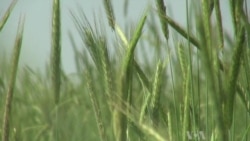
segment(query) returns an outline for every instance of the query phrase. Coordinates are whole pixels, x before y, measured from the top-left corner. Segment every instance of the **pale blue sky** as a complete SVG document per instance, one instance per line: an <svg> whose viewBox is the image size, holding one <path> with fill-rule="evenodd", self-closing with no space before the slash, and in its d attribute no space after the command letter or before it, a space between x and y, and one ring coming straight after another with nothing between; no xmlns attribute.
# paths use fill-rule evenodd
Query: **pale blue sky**
<svg viewBox="0 0 250 141"><path fill-rule="evenodd" d="M22 65L26 64L33 68L37 69L37 68L41 69L49 59L50 55L51 39L51 22L52 4L52 0L18 0L18 2L6 25L0 34L0 41L1 49L5 48L5 53L10 54L15 40L19 18L20 15L25 15L25 24L24 37L20 61ZM70 29L76 36L75 37L78 43L80 43L79 37L76 32L70 13L70 10L77 12L76 6L78 6L82 8L90 22L93 22L94 13L98 19L99 17L104 20L103 22L107 32L111 32L107 25L107 21L104 8L103 7L103 0L61 0L62 16L62 64L64 69L69 73L74 72L75 68L74 64L74 60L72 49L69 42L67 33ZM129 0L128 11L127 19L125 16L124 18L123 8L124 0L112 0L113 4L116 18L118 24L123 28L126 23L137 22L140 17L145 9L149 6L155 7L154 0ZM187 0L166 0L169 9L171 9L172 17L174 19L184 27L186 23L185 2ZM229 12L228 7L227 0L221 0L221 5L223 17L223 24L226 24L226 28L230 30L230 26L231 20L229 16ZM0 0L0 17L2 17L4 13L10 4L11 0Z"/></svg>

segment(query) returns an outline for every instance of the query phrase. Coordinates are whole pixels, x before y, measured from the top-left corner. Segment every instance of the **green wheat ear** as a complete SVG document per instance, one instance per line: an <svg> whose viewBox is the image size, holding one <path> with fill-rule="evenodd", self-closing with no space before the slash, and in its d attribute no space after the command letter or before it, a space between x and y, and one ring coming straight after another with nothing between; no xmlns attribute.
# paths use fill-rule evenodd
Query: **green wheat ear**
<svg viewBox="0 0 250 141"><path fill-rule="evenodd" d="M177 51L178 49L178 57L181 68L182 73L184 78L186 78L187 73L186 68L188 68L187 60L188 60L187 54L184 50L183 44L181 43L179 43L178 46Z"/></svg>
<svg viewBox="0 0 250 141"><path fill-rule="evenodd" d="M60 95L60 78L61 70L60 66L61 60L60 62L61 52L61 35L60 12L60 0L54 0L53 3L53 7L52 24L52 46L51 59L52 77L52 85L55 98L55 103L58 104Z"/></svg>
<svg viewBox="0 0 250 141"><path fill-rule="evenodd" d="M89 72L84 73L87 75L85 75L87 78L87 82L88 92L89 90L88 94L89 94L92 105L95 115L96 121L98 128L100 136L101 141L106 141L107 139L105 132L104 123L103 125L103 120L101 112L100 106L97 99L97 95L94 93L94 89L93 87L94 85L90 77L90 76Z"/></svg>
<svg viewBox="0 0 250 141"><path fill-rule="evenodd" d="M190 88L189 89L190 85L190 67L189 65L185 73L186 75L184 77L183 88L185 96L184 107L183 125L183 141L186 141L187 139L186 131L190 131L190 101L191 97Z"/></svg>
<svg viewBox="0 0 250 141"><path fill-rule="evenodd" d="M151 95L152 95L151 102L151 109L149 109L153 111L151 113L153 118L153 120L152 118L153 122L154 125L158 125L159 119L160 103L160 94L161 94L160 92L162 85L164 70L165 66L162 61L159 61L157 65L156 71L153 83Z"/></svg>
<svg viewBox="0 0 250 141"><path fill-rule="evenodd" d="M115 18L113 10L112 4L110 0L104 0L104 4L106 13L109 23L110 27L114 30L115 30Z"/></svg>
<svg viewBox="0 0 250 141"><path fill-rule="evenodd" d="M168 23L166 19L163 17L166 17L166 6L164 4L164 0L157 0L157 5L158 15L160 19L161 25L162 30L166 39L167 41L169 37Z"/></svg>
<svg viewBox="0 0 250 141"><path fill-rule="evenodd" d="M8 92L7 92L5 108L3 122L3 126L2 141L8 141L9 139L9 130L10 118L12 99L14 91L15 84L17 71L18 67L19 58L21 49L23 36L24 24L24 20L20 20L19 24L18 31L16 38L15 44L13 52L11 68L11 74L9 83L8 88Z"/></svg>
<svg viewBox="0 0 250 141"><path fill-rule="evenodd" d="M17 2L17 0L13 0L9 7L8 8L8 9L5 14L0 21L0 33L1 31L8 20L9 17L13 9Z"/></svg>

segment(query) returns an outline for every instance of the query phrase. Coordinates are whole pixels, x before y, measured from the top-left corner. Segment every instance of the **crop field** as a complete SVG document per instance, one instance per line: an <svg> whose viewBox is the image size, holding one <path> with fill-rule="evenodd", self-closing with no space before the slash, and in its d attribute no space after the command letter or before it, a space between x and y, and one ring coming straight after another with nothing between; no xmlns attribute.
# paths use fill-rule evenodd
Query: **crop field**
<svg viewBox="0 0 250 141"><path fill-rule="evenodd" d="M145 8L138 19L124 26L120 25L114 7L113 0L101 0L105 15L102 19L97 16L91 20L87 18L84 9L78 8L69 10L71 19L74 23L74 31L62 32L63 26L61 13L63 9L61 5L62 0L51 0L51 48L48 61L44 66L44 70L35 70L28 66L20 66L20 54L22 54L24 34L27 21L24 15L20 16L15 39L11 48L12 54L7 57L5 53L0 52L0 136L2 141L135 141L250 141L250 43L250 18L247 0L229 0L227 7L230 11L230 23L232 27L231 31L226 30L220 0L186 0L186 26L182 26L171 17L171 10L166 0L159 0L151 1L151 5ZM65 34L69 40L74 54L75 74L68 74L62 67L63 60L62 55L62 38ZM23 1L14 0L5 11L0 11L0 35L5 28L9 19L13 14L16 4ZM125 7L121 10L125 16L130 3L129 0L120 1ZM81 45L76 43L76 39L80 39ZM106 27L104 23L110 25Z"/></svg>

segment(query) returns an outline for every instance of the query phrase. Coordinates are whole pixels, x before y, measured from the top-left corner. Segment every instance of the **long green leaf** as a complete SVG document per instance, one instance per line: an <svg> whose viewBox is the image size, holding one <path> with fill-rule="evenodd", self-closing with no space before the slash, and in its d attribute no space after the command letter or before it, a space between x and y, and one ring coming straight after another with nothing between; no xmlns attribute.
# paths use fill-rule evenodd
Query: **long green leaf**
<svg viewBox="0 0 250 141"><path fill-rule="evenodd" d="M132 72L133 63L132 62L135 48L138 41L141 36L142 30L146 20L146 15L144 15L140 21L129 44L129 48L127 50L123 64L122 68L121 81L121 99L118 104L119 107L122 108L124 107L123 104L124 101L127 101L127 99L129 96L129 86L131 86L132 80L131 82ZM116 140L122 141L126 141L127 139L126 135L127 125L127 116L117 109L116 110L114 113L114 132Z"/></svg>

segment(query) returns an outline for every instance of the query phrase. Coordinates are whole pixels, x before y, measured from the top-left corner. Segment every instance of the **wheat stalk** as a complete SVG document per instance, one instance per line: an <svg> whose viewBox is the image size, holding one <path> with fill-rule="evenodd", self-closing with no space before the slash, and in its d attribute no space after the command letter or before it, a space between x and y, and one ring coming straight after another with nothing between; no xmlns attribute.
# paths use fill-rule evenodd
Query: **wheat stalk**
<svg viewBox="0 0 250 141"><path fill-rule="evenodd" d="M191 43L199 49L201 48L199 41L193 36L192 35L187 33L182 27L168 16L166 14L166 17L164 17L167 21L170 26L172 27L185 38L188 40L188 37L190 42Z"/></svg>
<svg viewBox="0 0 250 141"><path fill-rule="evenodd" d="M240 28L239 33L237 39L237 43L234 52L232 60L232 65L230 69L228 85L227 86L227 97L228 97L226 105L226 111L225 109L226 114L225 116L226 120L226 124L228 129L231 127L232 121L232 116L233 112L234 104L236 89L237 80L239 75L241 64L241 60L243 55L245 38L245 28L243 27Z"/></svg>

